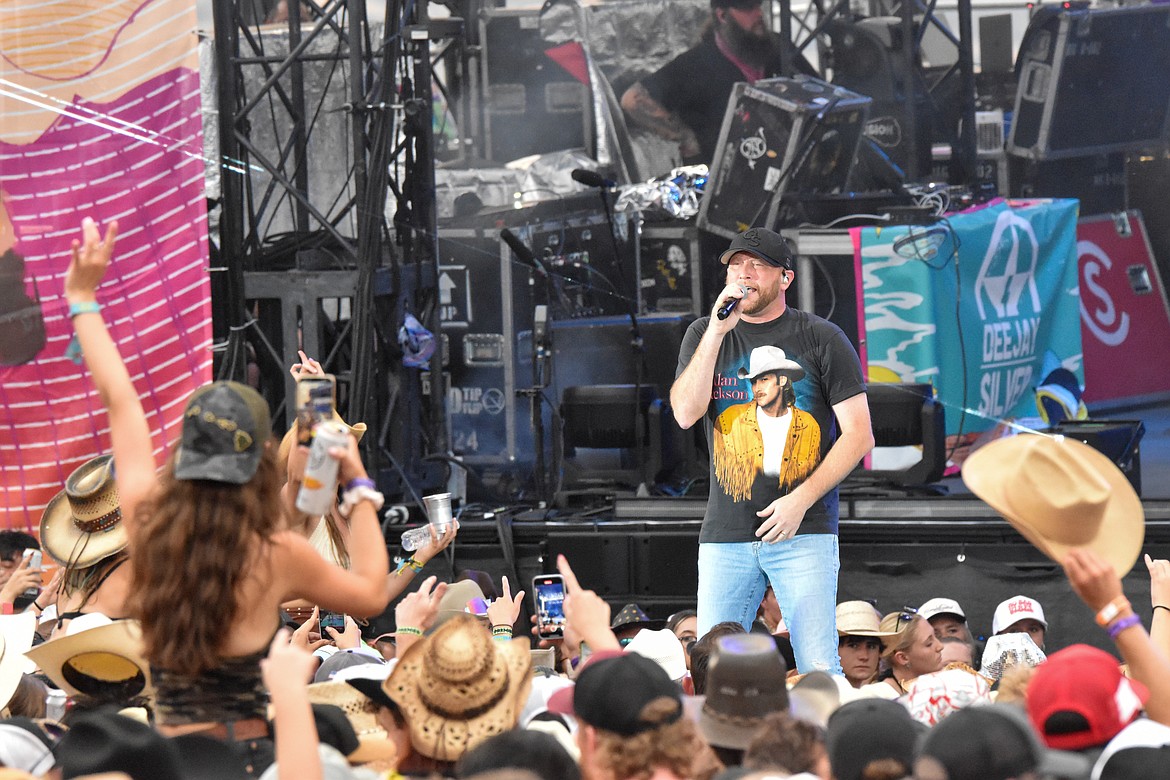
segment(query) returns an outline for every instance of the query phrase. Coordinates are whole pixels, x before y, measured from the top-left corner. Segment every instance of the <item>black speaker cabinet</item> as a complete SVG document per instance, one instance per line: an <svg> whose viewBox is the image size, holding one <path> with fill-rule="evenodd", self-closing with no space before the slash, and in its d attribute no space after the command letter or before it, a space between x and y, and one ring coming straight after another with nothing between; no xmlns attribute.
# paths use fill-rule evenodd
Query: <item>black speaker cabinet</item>
<svg viewBox="0 0 1170 780"><path fill-rule="evenodd" d="M1113 461L1125 475L1140 497L1141 491L1140 443L1145 433L1144 424L1139 420L1068 420L1051 427L1050 432L1067 436L1089 445Z"/></svg>
<svg viewBox="0 0 1170 780"><path fill-rule="evenodd" d="M921 62L910 59L906 48L912 44L904 39L901 18L882 16L853 21L833 19L825 28L832 42L833 82L873 100L865 126L865 136L874 142L912 180L917 180L930 170L933 121L930 95L920 73Z"/></svg>
<svg viewBox="0 0 1170 780"><path fill-rule="evenodd" d="M1008 151L1016 155L1038 159L1108 153L1164 145L1170 128L1170 10L1170 5L1153 4L1133 7L1065 10L1053 5L1036 14L1026 32L1017 61L1019 81Z"/></svg>
<svg viewBox="0 0 1170 780"><path fill-rule="evenodd" d="M731 94L697 223L700 228L730 238L752 226L779 228L785 220L780 210L786 205L786 195L844 192L870 104L869 98L802 74L792 79L778 78L737 85Z"/></svg>

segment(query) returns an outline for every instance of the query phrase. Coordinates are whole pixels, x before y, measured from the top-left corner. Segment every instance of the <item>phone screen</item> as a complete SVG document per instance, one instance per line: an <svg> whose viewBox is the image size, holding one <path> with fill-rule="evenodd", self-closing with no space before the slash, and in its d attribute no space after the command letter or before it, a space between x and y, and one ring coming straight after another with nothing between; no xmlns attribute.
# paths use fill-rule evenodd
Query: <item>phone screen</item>
<svg viewBox="0 0 1170 780"><path fill-rule="evenodd" d="M332 420L335 403L335 378L331 375L302 377L297 383L296 406L297 410L298 440L300 444L307 445L311 438L313 426L319 422Z"/></svg>
<svg viewBox="0 0 1170 780"><path fill-rule="evenodd" d="M328 627L333 627L336 631L341 632L345 630L345 615L341 613L322 611L319 615L319 633L323 639L331 639L331 636L324 630Z"/></svg>
<svg viewBox="0 0 1170 780"><path fill-rule="evenodd" d="M543 638L559 638L563 636L565 622L563 603L565 594L563 580L560 575L541 575L533 579L533 591L536 609L538 637Z"/></svg>

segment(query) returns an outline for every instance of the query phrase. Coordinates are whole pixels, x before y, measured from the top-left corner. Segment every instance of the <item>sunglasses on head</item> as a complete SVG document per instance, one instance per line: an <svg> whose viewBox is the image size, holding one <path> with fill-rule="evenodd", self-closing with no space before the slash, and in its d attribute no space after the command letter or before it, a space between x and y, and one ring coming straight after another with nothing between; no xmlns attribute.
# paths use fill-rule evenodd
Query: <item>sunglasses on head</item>
<svg viewBox="0 0 1170 780"><path fill-rule="evenodd" d="M907 622L912 622L918 615L918 610L912 607L903 607L898 616L898 623Z"/></svg>

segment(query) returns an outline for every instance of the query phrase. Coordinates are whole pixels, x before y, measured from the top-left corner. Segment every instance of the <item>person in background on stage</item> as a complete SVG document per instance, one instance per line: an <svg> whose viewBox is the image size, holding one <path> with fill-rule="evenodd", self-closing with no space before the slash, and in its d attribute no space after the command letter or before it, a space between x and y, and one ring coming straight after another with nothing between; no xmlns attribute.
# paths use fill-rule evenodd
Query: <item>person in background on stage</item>
<svg viewBox="0 0 1170 780"><path fill-rule="evenodd" d="M750 82L779 75L792 76L794 69L815 76L815 70L785 41L767 28L760 0L711 0L711 17L702 34L700 42L656 71L630 86L621 97L621 106L632 121L669 141L678 142L681 161L692 164L712 162L728 101L736 82Z"/></svg>
<svg viewBox="0 0 1170 780"><path fill-rule="evenodd" d="M720 258L726 269L727 285L718 296L711 316L694 321L684 339L670 399L677 422L685 429L704 421L711 455L711 488L699 545L698 632L701 636L718 622L734 620L748 627L769 583L773 588L792 638L798 670L803 673L816 669L840 673L834 617L839 566L837 485L873 447L874 441L860 360L841 329L826 320L787 306L785 295L794 278L795 249L775 231L755 227L738 235ZM723 415L736 405L757 406L729 419ZM723 320L716 316L732 301L737 302ZM750 388L757 400L748 404Z"/></svg>

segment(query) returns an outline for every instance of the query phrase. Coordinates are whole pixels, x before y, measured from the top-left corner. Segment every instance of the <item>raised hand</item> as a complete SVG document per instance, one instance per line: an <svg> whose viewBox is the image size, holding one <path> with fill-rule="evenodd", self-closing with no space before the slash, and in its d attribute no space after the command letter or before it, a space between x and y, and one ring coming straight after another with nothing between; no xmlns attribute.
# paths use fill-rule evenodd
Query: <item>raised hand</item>
<svg viewBox="0 0 1170 780"><path fill-rule="evenodd" d="M563 604L566 622L566 634L571 632L578 636L594 650L614 649L620 651L620 644L610 628L611 607L593 591L582 588L564 555L558 555L557 567L564 580L566 594Z"/></svg>
<svg viewBox="0 0 1170 780"><path fill-rule="evenodd" d="M66 298L71 304L95 300L96 289L102 280L112 258L119 223L113 221L108 224L105 237L101 238L97 225L92 218L87 217L82 220L82 240L73 239L72 244L72 259L65 276L64 291Z"/></svg>
<svg viewBox="0 0 1170 780"><path fill-rule="evenodd" d="M492 601L487 610L487 614L491 627L500 625L513 626L518 618L525 593L519 590L513 598L511 594L508 576L502 576L502 597Z"/></svg>

